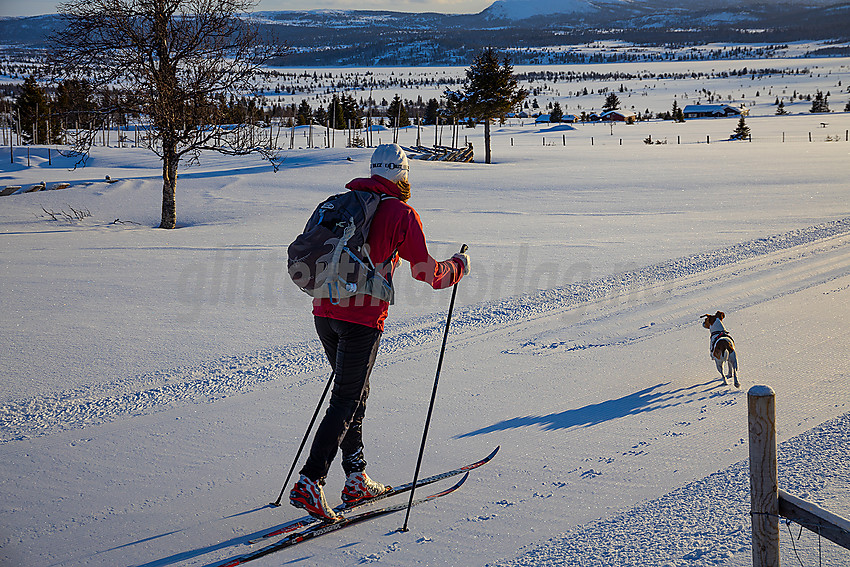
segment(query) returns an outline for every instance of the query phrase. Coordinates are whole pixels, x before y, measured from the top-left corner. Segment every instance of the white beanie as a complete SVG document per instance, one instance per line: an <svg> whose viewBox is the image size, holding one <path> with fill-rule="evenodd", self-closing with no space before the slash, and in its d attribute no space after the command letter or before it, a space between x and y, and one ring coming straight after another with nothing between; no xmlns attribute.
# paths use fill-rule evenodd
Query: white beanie
<svg viewBox="0 0 850 567"><path fill-rule="evenodd" d="M401 147L396 144L382 144L377 147L371 158L371 175L378 175L394 183L401 181L408 182L409 170L409 164L407 156Z"/></svg>

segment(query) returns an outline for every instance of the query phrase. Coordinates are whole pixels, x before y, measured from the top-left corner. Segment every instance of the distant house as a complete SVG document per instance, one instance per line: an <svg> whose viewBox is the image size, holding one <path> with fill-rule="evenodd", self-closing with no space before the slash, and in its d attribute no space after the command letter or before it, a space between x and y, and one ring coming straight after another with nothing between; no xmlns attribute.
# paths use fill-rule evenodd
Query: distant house
<svg viewBox="0 0 850 567"><path fill-rule="evenodd" d="M551 122L551 115L549 114L541 114L535 118L535 122L536 124L549 123Z"/></svg>
<svg viewBox="0 0 850 567"><path fill-rule="evenodd" d="M578 119L575 115L571 114L564 114L562 118L562 122L569 123L574 123L578 121Z"/></svg>
<svg viewBox="0 0 850 567"><path fill-rule="evenodd" d="M735 107L725 104L711 104L701 105L688 105L683 108L683 114L686 119L693 118L710 118L747 116L749 112L748 108L740 107Z"/></svg>
<svg viewBox="0 0 850 567"><path fill-rule="evenodd" d="M637 118L635 113L627 110L614 110L605 112L600 115L601 120L606 121L612 121L623 122L627 124L631 124L635 123Z"/></svg>

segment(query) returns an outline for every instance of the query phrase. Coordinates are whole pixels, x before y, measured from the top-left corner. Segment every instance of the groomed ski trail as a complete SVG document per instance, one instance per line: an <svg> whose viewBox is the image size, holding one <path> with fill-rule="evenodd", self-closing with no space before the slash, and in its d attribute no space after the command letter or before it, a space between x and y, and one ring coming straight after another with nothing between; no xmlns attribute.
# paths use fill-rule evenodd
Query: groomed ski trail
<svg viewBox="0 0 850 567"><path fill-rule="evenodd" d="M672 260L636 270L527 295L480 303L456 309L452 325L452 340L473 338L487 332L497 332L527 324L541 317L557 316L576 324L594 323L619 303L655 303L656 324L662 320L666 325L612 340L634 341L669 328L681 328L689 324L690 310L680 308L671 314L664 305L668 294L698 286L706 293L715 288L714 298L726 297L731 290L738 289L738 302L731 305L738 308L753 305L840 277L848 268L847 254L840 253L850 229L850 217L777 235L756 239L710 252ZM184 404L205 403L249 391L273 380L284 391L324 379L325 359L316 340L225 358L196 367L159 371L106 384L96 384L48 395L8 401L0 406L0 444L49 434L54 431L80 428L113 421L123 415L150 414ZM445 314L439 313L389 324L382 341L379 368L394 364L394 354L407 355L425 349L442 334ZM610 343L575 340L560 348L593 348ZM521 344L523 350L558 347L557 345ZM758 295L747 287L762 274ZM701 311L704 300L684 305ZM835 258L829 255L832 248L837 249ZM730 303L724 299L724 308L730 310Z"/></svg>

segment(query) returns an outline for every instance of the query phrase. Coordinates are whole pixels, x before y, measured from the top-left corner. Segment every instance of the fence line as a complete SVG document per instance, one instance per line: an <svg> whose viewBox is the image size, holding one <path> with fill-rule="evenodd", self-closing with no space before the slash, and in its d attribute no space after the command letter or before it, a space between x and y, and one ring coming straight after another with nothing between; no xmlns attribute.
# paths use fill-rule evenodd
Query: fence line
<svg viewBox="0 0 850 567"><path fill-rule="evenodd" d="M807 132L791 134L783 132L772 135L759 135L755 136L751 134L742 140L732 140L729 135L707 134L701 137L695 134L687 137L677 134L671 138L667 137L656 138L649 132L645 138L616 136L581 136L569 137L565 134L556 132L548 133L521 135L511 135L506 145L512 147L527 147L531 146L546 147L557 146L562 147L626 145L642 144L651 145L703 145L715 143L732 141L739 142L799 143L804 142L813 143L846 142L850 141L850 129L843 132Z"/></svg>
<svg viewBox="0 0 850 567"><path fill-rule="evenodd" d="M845 548L850 550L850 521L818 506L779 489L776 444L775 409L775 391L768 386L755 385L748 392L748 412L752 534L753 567L779 567L779 518L784 517Z"/></svg>
<svg viewBox="0 0 850 567"><path fill-rule="evenodd" d="M704 138L694 134L685 139L680 133L674 139L654 138L650 132L645 138L616 136L584 136L568 137L564 132L547 132L510 135L504 145L511 147L527 146L550 147L554 146L563 147L626 145L699 145L733 141L743 143L776 142L787 143L827 143L850 142L850 128L842 132L811 132L789 134L785 131L768 136L749 136L744 140L730 140L729 136L706 134ZM375 146L374 129L353 127L342 130L336 130L321 126L310 125L306 128L297 128L293 126L284 126L280 120L262 127L258 126L248 129L252 144L274 150L302 148L332 148L337 146L337 133L342 139L344 147L371 147ZM131 131L129 125L117 131L118 147L149 147L152 143L148 129L134 124ZM14 141L14 131L9 127L3 129L4 138L8 143L10 163L14 163L16 148ZM104 129L100 134L100 144L108 148L111 143L111 130ZM388 128L378 131L378 145L382 142L380 135L398 137L397 129ZM234 133L223 128L215 139L219 145ZM18 140L17 149L30 148L32 144L23 144ZM458 150L469 146L469 136L465 135L463 145ZM49 144L40 146L62 146L66 144ZM97 145L98 140L94 136L92 146ZM406 140L403 145L411 145Z"/></svg>

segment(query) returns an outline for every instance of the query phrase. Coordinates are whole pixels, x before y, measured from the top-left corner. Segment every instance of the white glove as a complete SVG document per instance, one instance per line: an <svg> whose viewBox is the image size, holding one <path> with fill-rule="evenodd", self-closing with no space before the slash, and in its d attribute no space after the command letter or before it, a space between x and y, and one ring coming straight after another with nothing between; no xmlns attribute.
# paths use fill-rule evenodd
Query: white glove
<svg viewBox="0 0 850 567"><path fill-rule="evenodd" d="M470 270L470 258L468 254L464 253L457 253L453 255L452 259L456 259L460 260L463 265L463 275L465 276L469 274Z"/></svg>

